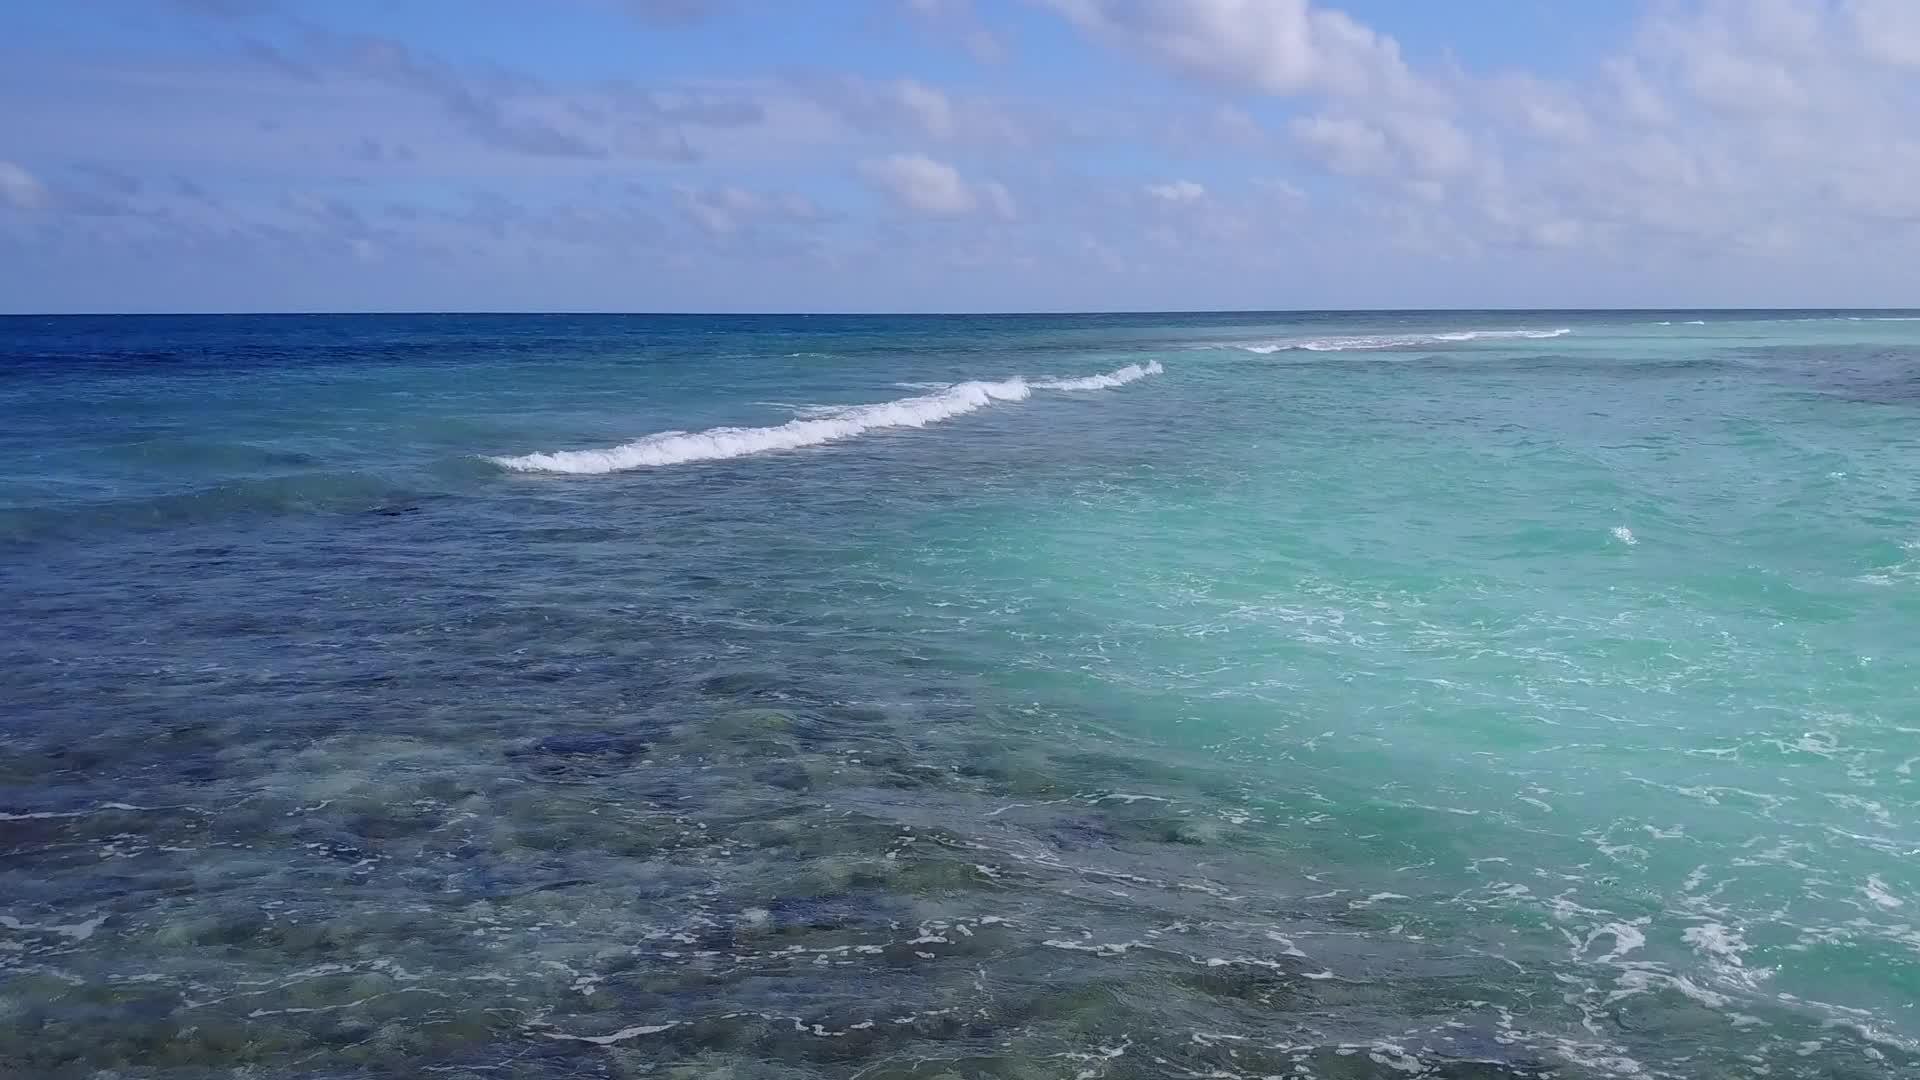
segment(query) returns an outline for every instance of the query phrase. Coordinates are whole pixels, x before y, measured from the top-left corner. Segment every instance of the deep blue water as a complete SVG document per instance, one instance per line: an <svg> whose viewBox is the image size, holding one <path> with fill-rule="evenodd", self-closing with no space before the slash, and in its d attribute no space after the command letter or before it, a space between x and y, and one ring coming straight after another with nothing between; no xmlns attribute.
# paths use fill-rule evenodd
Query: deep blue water
<svg viewBox="0 0 1920 1080"><path fill-rule="evenodd" d="M1673 311L1003 316L308 316L0 318L0 1065L21 1076L1329 1077L1904 1076L1920 1069L1920 826L1912 768L1920 759L1920 320L1905 313Z"/></svg>

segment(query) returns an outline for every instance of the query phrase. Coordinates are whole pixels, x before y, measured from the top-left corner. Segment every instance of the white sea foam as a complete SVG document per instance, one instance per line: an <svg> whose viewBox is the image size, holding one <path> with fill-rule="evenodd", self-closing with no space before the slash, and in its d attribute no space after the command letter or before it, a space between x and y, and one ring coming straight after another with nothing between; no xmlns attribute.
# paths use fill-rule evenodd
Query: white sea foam
<svg viewBox="0 0 1920 1080"><path fill-rule="evenodd" d="M1734 967L1744 967L1744 961L1741 955L1747 944L1742 933L1717 922L1708 922L1702 925L1685 928L1681 937L1698 952L1709 957L1719 963Z"/></svg>
<svg viewBox="0 0 1920 1080"><path fill-rule="evenodd" d="M1865 886L1862 890L1870 900L1883 909L1892 910L1904 906L1904 901L1892 894L1882 880L1876 875L1870 875Z"/></svg>
<svg viewBox="0 0 1920 1080"><path fill-rule="evenodd" d="M1617 541L1630 546L1639 544L1637 538L1629 527L1621 525L1611 528L1611 534Z"/></svg>
<svg viewBox="0 0 1920 1080"><path fill-rule="evenodd" d="M13 916L0 916L0 926L10 930L50 933L78 940L85 940L91 937L106 920L107 916L100 916L81 922L58 925L34 924L26 923Z"/></svg>
<svg viewBox="0 0 1920 1080"><path fill-rule="evenodd" d="M720 459L812 446L852 438L870 431L893 428L923 427L982 409L997 402L1016 402L1029 398L1034 390L1087 390L1117 387L1164 371L1157 361L1144 365L1132 364L1110 373L1074 379L1029 382L1018 377L1002 381L969 381L948 385L933 392L875 404L832 408L771 427L719 427L697 432L666 431L612 448L546 452L487 458L494 463L515 471L596 474Z"/></svg>
<svg viewBox="0 0 1920 1080"><path fill-rule="evenodd" d="M638 1037L660 1033L680 1026L678 1021L662 1024L632 1026L605 1036L582 1036L559 1032L543 1031L538 1033L549 1039L584 1042L605 1046L609 1046Z"/></svg>
<svg viewBox="0 0 1920 1080"><path fill-rule="evenodd" d="M1127 384L1149 376L1164 373L1160 362L1152 361L1144 365L1130 364L1113 372L1072 379L1040 381L1032 384L1035 389L1060 390L1085 390L1108 389Z"/></svg>
<svg viewBox="0 0 1920 1080"><path fill-rule="evenodd" d="M1632 922L1609 922L1590 931L1575 951L1576 958L1583 958L1601 937L1611 938L1613 945L1611 950L1598 958L1600 963L1611 963L1622 960L1629 954L1645 946L1646 940L1644 933L1638 928L1648 920L1643 919Z"/></svg>
<svg viewBox="0 0 1920 1080"><path fill-rule="evenodd" d="M1549 339L1572 334L1570 327L1549 330L1516 329L1512 330L1474 330L1431 333L1391 335L1362 335L1304 339L1258 343L1238 346L1245 351L1262 354L1290 351L1329 352L1417 347L1483 340L1516 339Z"/></svg>

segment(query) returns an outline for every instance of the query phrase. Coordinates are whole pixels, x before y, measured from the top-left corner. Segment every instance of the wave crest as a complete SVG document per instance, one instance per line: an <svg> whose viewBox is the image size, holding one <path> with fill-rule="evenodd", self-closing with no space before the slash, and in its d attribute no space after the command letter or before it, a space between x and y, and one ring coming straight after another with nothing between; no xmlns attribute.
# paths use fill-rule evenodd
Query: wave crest
<svg viewBox="0 0 1920 1080"><path fill-rule="evenodd" d="M1549 330L1478 330L1396 335L1359 335L1272 342L1237 346L1245 351L1262 354L1290 351L1328 352L1416 347L1490 339L1544 339L1561 337L1573 333L1569 327Z"/></svg>
<svg viewBox="0 0 1920 1080"><path fill-rule="evenodd" d="M516 456L496 456L486 459L508 470L573 474L598 474L744 456L772 451L794 449L849 439L873 430L925 426L979 410L995 403L1026 400L1036 390L1086 390L1114 388L1164 371L1157 361L1145 365L1131 364L1110 373L1072 379L1031 382L1017 377L1002 381L965 381L928 393L875 404L837 408L770 427L718 427L698 432L664 431L612 448L530 453Z"/></svg>
<svg viewBox="0 0 1920 1080"><path fill-rule="evenodd" d="M1037 389L1064 390L1089 390L1114 388L1149 376L1163 373L1164 369L1158 361L1151 361L1145 365L1130 364L1113 372L1073 379L1043 381L1032 384Z"/></svg>

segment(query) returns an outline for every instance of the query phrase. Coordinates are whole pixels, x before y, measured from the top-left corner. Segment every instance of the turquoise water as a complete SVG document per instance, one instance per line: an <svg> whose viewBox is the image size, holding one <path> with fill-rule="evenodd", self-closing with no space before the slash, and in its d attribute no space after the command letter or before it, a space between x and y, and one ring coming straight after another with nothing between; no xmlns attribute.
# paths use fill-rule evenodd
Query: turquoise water
<svg viewBox="0 0 1920 1080"><path fill-rule="evenodd" d="M1016 317L309 317L0 319L0 910L0 1071L22 1076L1325 1077L1870 1077L1920 1072L1920 670L1920 321L1880 312L1490 312Z"/></svg>

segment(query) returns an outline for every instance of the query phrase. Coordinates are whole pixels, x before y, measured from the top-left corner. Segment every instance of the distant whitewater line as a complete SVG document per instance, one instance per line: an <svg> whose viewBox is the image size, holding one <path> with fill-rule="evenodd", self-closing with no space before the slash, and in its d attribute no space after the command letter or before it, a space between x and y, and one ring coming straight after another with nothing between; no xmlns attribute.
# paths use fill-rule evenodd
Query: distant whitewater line
<svg viewBox="0 0 1920 1080"><path fill-rule="evenodd" d="M1569 327L1549 330L1479 330L1397 335L1369 335L1334 337L1274 342L1237 346L1246 351L1261 354L1289 351L1328 352L1401 348L1489 339L1543 339L1560 337L1573 333Z"/></svg>
<svg viewBox="0 0 1920 1080"><path fill-rule="evenodd" d="M1034 390L1067 391L1109 389L1164 372L1158 361L1128 365L1113 372L1080 378L1030 382L1018 377L1002 381L965 381L928 393L875 404L846 407L768 427L719 427L697 432L663 431L617 447L490 457L491 462L514 471L596 474L744 456L778 450L794 449L852 438L873 430L925 426L979 410L997 402L1026 400Z"/></svg>

